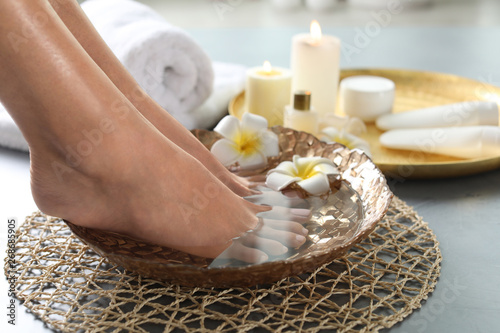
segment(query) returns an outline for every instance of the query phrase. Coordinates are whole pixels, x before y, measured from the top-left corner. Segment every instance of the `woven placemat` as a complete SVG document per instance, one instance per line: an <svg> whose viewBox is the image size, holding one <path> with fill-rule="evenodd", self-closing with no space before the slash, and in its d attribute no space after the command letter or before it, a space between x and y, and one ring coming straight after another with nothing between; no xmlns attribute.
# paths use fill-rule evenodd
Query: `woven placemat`
<svg viewBox="0 0 500 333"><path fill-rule="evenodd" d="M295 331L312 332L337 330L338 332L375 331L393 326L415 310L434 288L440 272L441 253L435 236L414 210L398 198L394 198L385 218L368 238L351 249L347 256L320 267L312 273L288 278L273 284L244 288L223 289L189 288L166 284L141 277L110 264L79 241L61 220L36 213L28 218L17 232L16 274L16 295L32 313L39 317L51 328L65 332L87 331L98 332L166 332L187 331L200 332Z"/></svg>

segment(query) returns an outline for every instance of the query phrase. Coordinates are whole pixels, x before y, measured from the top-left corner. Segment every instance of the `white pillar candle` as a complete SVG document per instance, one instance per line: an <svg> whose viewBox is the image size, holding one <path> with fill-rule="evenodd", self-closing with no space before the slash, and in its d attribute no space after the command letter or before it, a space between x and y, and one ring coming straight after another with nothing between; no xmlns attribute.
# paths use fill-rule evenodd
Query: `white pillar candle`
<svg viewBox="0 0 500 333"><path fill-rule="evenodd" d="M246 111L255 114L265 117L268 121L270 127L276 125L283 125L283 119L284 107L290 103L292 72L288 69L276 67L271 67L270 62L265 62L263 67L258 67L250 68L247 72L245 99L246 103Z"/></svg>
<svg viewBox="0 0 500 333"><path fill-rule="evenodd" d="M340 41L337 37L326 35L322 35L320 27L317 21L311 22L311 30L310 34L300 34L293 37L292 42L291 67L293 72L292 91L303 90L311 91L312 97L312 104L321 117L328 113L333 113L335 110L339 77L340 45Z"/></svg>

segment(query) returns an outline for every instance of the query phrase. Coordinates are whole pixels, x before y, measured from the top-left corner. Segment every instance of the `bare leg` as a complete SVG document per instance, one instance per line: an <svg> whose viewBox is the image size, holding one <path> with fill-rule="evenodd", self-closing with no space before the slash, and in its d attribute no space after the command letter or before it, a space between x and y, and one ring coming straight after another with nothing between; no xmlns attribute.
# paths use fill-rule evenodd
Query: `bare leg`
<svg viewBox="0 0 500 333"><path fill-rule="evenodd" d="M229 246L231 239L256 226L259 220L254 214L269 209L254 205L237 196L199 162L163 135L145 119L89 56L45 0L0 0L0 98L20 128L30 145L32 190L35 201L43 212L66 219L78 225L121 233L202 256L215 257ZM296 246L305 241L300 224L293 222L289 222L279 241L266 239L266 253L272 254L284 245ZM256 250L240 252L240 258L247 261L255 261L265 253ZM196 198L201 194L208 198L208 203L202 204Z"/></svg>
<svg viewBox="0 0 500 333"><path fill-rule="evenodd" d="M49 0L53 7L67 27L91 57L120 90L145 117L163 134L184 150L200 161L207 168L237 194L243 196L247 196L254 193L248 189L244 180L228 172L198 140L187 130L143 91L105 43L97 32L76 1L72 0Z"/></svg>

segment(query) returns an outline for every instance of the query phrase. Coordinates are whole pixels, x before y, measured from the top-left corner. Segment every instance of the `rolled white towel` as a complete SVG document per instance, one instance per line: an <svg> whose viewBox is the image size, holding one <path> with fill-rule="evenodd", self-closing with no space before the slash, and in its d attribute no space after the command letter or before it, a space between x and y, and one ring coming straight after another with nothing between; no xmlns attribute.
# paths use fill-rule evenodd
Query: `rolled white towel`
<svg viewBox="0 0 500 333"><path fill-rule="evenodd" d="M199 128L204 129L209 129L214 127L227 113L228 105L231 99L243 91L245 87L245 83L247 67L241 65L228 63L214 62L213 67L215 75L214 87L212 95L199 108L188 113L180 114L176 117L183 125L189 129Z"/></svg>
<svg viewBox="0 0 500 333"><path fill-rule="evenodd" d="M214 76L211 60L198 44L183 30L170 24L152 9L147 6L131 0L86 0L81 6L97 30L111 49L145 91L163 107L176 118L186 112L190 112L201 106L204 101L209 97L212 91Z"/></svg>

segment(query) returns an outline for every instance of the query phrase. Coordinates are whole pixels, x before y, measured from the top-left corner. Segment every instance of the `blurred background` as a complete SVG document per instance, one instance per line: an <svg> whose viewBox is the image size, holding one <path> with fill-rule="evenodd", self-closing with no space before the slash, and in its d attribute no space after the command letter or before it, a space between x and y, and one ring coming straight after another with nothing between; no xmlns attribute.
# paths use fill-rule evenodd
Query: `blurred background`
<svg viewBox="0 0 500 333"><path fill-rule="evenodd" d="M498 54L495 38L500 32L500 1L496 0L188 0L139 0L155 9L170 23L186 30L200 45L212 60L252 66L260 65L265 59L277 66L289 67L291 38L294 34L308 32L311 19L319 20L324 33L338 36L342 41L341 68L403 68L435 71L456 74L478 80L494 83L500 80L494 66L484 60ZM394 8L393 12L389 13L389 8Z"/></svg>
<svg viewBox="0 0 500 333"><path fill-rule="evenodd" d="M225 0L140 0L144 3L154 8L172 23L184 28L219 28L242 27L268 27L307 26L313 17L326 27L353 26L363 26L368 20L372 19L374 10L385 8L388 2L400 3L403 8L400 14L393 16L390 24L396 26L491 26L500 24L500 1L495 0L345 0Z"/></svg>

